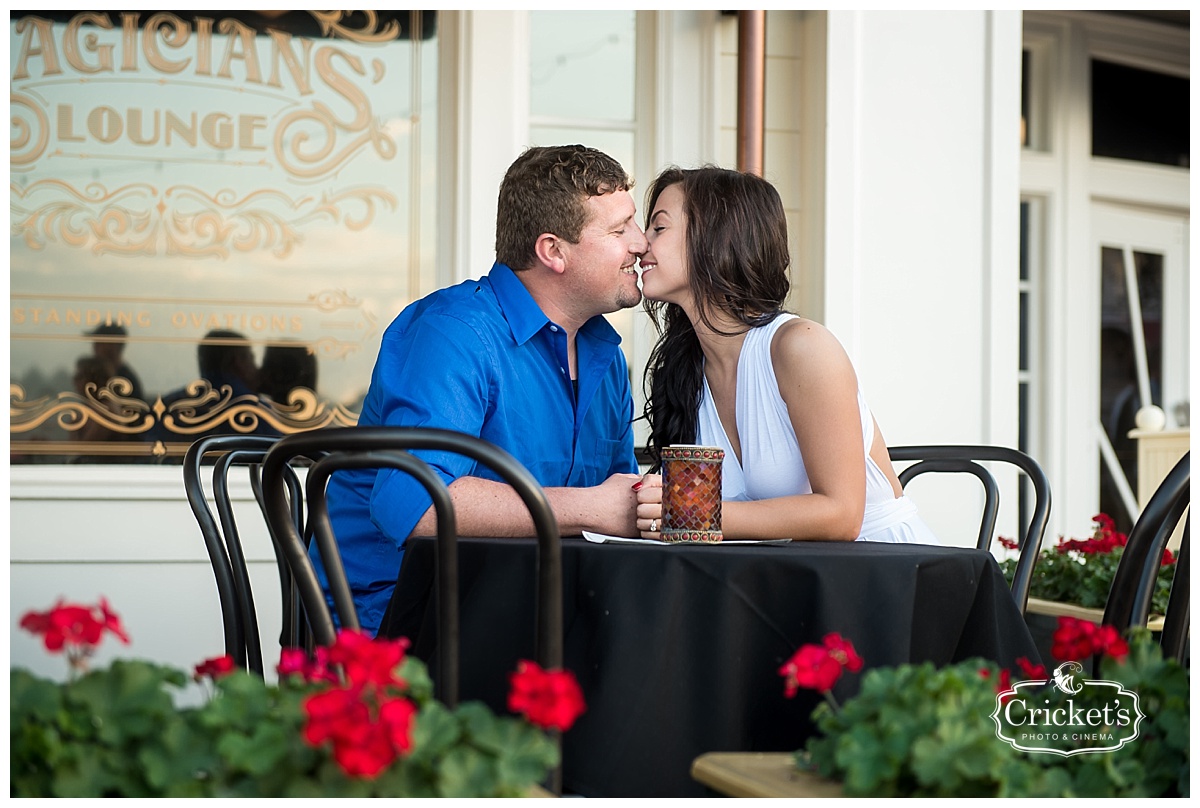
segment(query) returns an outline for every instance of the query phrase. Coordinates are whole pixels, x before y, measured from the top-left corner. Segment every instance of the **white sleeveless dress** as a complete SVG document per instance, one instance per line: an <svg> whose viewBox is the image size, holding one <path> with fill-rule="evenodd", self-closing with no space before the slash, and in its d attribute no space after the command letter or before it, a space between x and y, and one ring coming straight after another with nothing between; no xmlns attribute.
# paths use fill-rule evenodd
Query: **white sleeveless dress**
<svg viewBox="0 0 1200 808"><path fill-rule="evenodd" d="M797 315L784 313L766 325L751 329L746 335L740 354L737 371L736 419L742 457L739 464L719 417L705 379L698 416L698 444L722 447L726 451L723 466L723 499L747 501L810 493L812 489L786 405L781 395L771 359L771 342L779 327ZM858 540L936 544L940 543L918 514L915 504L905 496L895 497L892 485L869 454L874 435L873 417L859 388L857 400L864 439L864 455L866 463L866 499L864 519Z"/></svg>

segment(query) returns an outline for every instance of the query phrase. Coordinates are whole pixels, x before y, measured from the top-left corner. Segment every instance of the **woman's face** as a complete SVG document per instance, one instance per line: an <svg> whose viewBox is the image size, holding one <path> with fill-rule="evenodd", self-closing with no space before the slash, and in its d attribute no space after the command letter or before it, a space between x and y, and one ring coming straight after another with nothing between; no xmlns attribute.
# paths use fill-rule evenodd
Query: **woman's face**
<svg viewBox="0 0 1200 808"><path fill-rule="evenodd" d="M642 256L640 262L642 269L642 293L648 299L684 305L691 297L686 264L686 223L683 211L684 196L681 185L677 183L666 187L655 201L646 232L649 248Z"/></svg>

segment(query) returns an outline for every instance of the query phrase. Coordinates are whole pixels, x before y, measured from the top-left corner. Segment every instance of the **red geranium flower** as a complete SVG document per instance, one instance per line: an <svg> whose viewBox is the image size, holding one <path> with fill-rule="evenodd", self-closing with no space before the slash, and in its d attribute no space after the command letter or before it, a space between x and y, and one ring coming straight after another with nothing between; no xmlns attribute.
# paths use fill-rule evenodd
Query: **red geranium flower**
<svg viewBox="0 0 1200 808"><path fill-rule="evenodd" d="M1019 541L1000 536L996 539L1000 545L1006 549L1015 550L1019 548Z"/></svg>
<svg viewBox="0 0 1200 808"><path fill-rule="evenodd" d="M831 633L824 636L822 645L808 644L801 647L778 671L785 679L785 697L793 698L800 686L828 693L845 670L856 672L862 669L863 661L850 642L837 633Z"/></svg>
<svg viewBox="0 0 1200 808"><path fill-rule="evenodd" d="M208 659L196 666L194 677L197 682L206 677L216 679L232 673L236 667L232 656L227 654L222 656Z"/></svg>
<svg viewBox="0 0 1200 808"><path fill-rule="evenodd" d="M518 663L517 671L510 675L511 688L508 699L508 709L523 715L533 724L544 729L555 729L565 732L586 709L581 689L573 673L569 671L546 671L534 662L523 660Z"/></svg>
<svg viewBox="0 0 1200 808"><path fill-rule="evenodd" d="M1065 661L1082 659L1092 655L1093 651L1093 641L1097 625L1089 621L1064 616L1059 618L1058 628L1053 635L1051 653L1057 659Z"/></svg>
<svg viewBox="0 0 1200 808"><path fill-rule="evenodd" d="M304 650L296 648L285 648L281 650L280 661L276 669L280 677L295 675L301 676L304 681L311 683L326 681L335 683L339 680L337 676L329 667L329 649L323 646L316 648L315 659L311 659Z"/></svg>
<svg viewBox="0 0 1200 808"><path fill-rule="evenodd" d="M805 644L779 669L779 673L785 677L785 696L792 699L800 687L812 689L822 692L829 691L840 677L842 672L842 666L837 659L833 657L827 648L811 644Z"/></svg>
<svg viewBox="0 0 1200 808"><path fill-rule="evenodd" d="M1114 520L1106 514L1101 513L1092 518L1095 525L1092 537L1086 540L1070 539L1060 539L1056 548L1057 552L1062 553L1073 551L1088 555L1109 553L1120 547L1124 547L1128 540L1126 534L1116 531Z"/></svg>
<svg viewBox="0 0 1200 808"><path fill-rule="evenodd" d="M995 689L996 694L1003 694L1012 688L1011 674L1008 669L1001 669L999 675L999 679ZM1000 702L1003 704L1008 702L1014 696L1011 693L1007 695L1000 695Z"/></svg>
<svg viewBox="0 0 1200 808"><path fill-rule="evenodd" d="M324 742L352 736L356 725L369 723L370 717L368 706L360 700L357 693L343 688L335 688L308 696L302 703L307 719L303 732L306 741L313 746L318 746Z"/></svg>
<svg viewBox="0 0 1200 808"><path fill-rule="evenodd" d="M1169 548L1165 548L1161 564L1161 566L1168 566L1171 564L1176 563L1177 559Z"/></svg>
<svg viewBox="0 0 1200 808"><path fill-rule="evenodd" d="M1107 654L1118 660L1124 659L1128 654L1128 645L1114 627L1107 625L1099 626L1089 621L1065 616L1059 618L1059 626L1054 635L1051 653L1059 660L1078 660L1097 654Z"/></svg>
<svg viewBox="0 0 1200 808"><path fill-rule="evenodd" d="M410 641L404 638L393 640L372 638L364 632L343 629L338 632L336 640L329 652L329 662L341 665L349 682L358 685L373 684L382 687L393 686L404 687L405 683L396 671L402 663Z"/></svg>
<svg viewBox="0 0 1200 808"><path fill-rule="evenodd" d="M1027 657L1021 657L1016 659L1016 664L1026 678L1031 679L1045 679L1048 675L1045 666L1040 664L1034 665Z"/></svg>
<svg viewBox="0 0 1200 808"><path fill-rule="evenodd" d="M856 651L851 643L840 635L835 633L830 633L824 637L823 644L829 651L831 656L844 668L852 672L857 672L862 669L863 661Z"/></svg>
<svg viewBox="0 0 1200 808"><path fill-rule="evenodd" d="M107 601L102 599L98 607L69 604L60 599L53 608L46 612L30 611L21 617L20 626L31 633L42 636L45 648L53 653L67 648L70 654L81 650L85 655L98 644L107 629L125 643L129 642L117 616L109 610Z"/></svg>
<svg viewBox="0 0 1200 808"><path fill-rule="evenodd" d="M1113 626L1105 625L1098 628L1094 642L1094 653L1110 655L1119 661L1124 659L1129 653L1128 645Z"/></svg>
<svg viewBox="0 0 1200 808"><path fill-rule="evenodd" d="M279 676L299 675L305 678L310 665L309 657L304 650L297 648L282 648L280 656L280 660L276 670Z"/></svg>
<svg viewBox="0 0 1200 808"><path fill-rule="evenodd" d="M398 698L384 702L380 709L380 722L386 730L392 745L401 754L411 751L412 745L411 735L414 718L418 710L413 702L405 698Z"/></svg>
<svg viewBox="0 0 1200 808"><path fill-rule="evenodd" d="M100 597L98 609L99 608L101 615L101 620L103 627L112 633L125 644L129 644L130 640L124 629L118 616L110 610L109 605L105 597Z"/></svg>
<svg viewBox="0 0 1200 808"><path fill-rule="evenodd" d="M343 733L334 739L333 755L340 768L349 777L375 778L395 760L397 755L386 728L380 723L367 721L346 727Z"/></svg>

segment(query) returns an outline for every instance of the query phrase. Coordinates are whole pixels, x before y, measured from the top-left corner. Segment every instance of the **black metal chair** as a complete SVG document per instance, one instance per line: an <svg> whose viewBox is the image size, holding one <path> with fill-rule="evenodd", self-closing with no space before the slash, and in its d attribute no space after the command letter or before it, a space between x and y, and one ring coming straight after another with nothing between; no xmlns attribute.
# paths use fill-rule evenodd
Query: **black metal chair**
<svg viewBox="0 0 1200 808"><path fill-rule="evenodd" d="M1113 579L1101 623L1113 626L1122 632L1130 627L1147 625L1162 555L1168 541L1190 504L1190 451L1178 461L1153 494L1132 528ZM1190 516L1185 521L1175 575L1172 585L1163 632L1160 641L1165 654L1183 662L1190 628L1190 575L1188 571Z"/></svg>
<svg viewBox="0 0 1200 808"><path fill-rule="evenodd" d="M335 623L303 541L290 514L285 489L286 467L297 457L321 458L310 469L307 482L307 500L315 541L324 566L338 620L343 627L358 628L359 621L327 510L324 489L331 474L342 469L393 468L409 473L429 491L438 519L435 595L438 620L438 668L435 689L440 699L450 707L458 703L459 661L459 630L456 522L449 490L430 466L406 450L423 449L457 452L491 468L516 490L531 513L538 537L537 574L536 657L542 667L560 669L563 664L563 610L561 544L556 518L540 485L512 456L495 445L471 435L442 429L387 427L354 427L301 433L281 439L267 454L261 469L268 524L297 584L317 645L331 645L336 639ZM554 794L561 793L561 766L554 771L547 786Z"/></svg>
<svg viewBox="0 0 1200 808"><path fill-rule="evenodd" d="M226 650L238 666L263 676L264 670L260 629L246 562L229 491L230 469L234 466L247 467L251 487L261 510L265 513L258 468L277 438L267 436L221 435L201 438L190 446L184 457L183 474L186 495L202 534L213 570L221 608ZM283 620L280 642L283 647L303 647L308 644L306 626L289 568L276 551L282 598ZM283 474L289 499L289 517L296 526L303 526L302 491L296 472L289 466ZM203 481L202 468L207 460L212 460L212 499L216 509L215 517L209 504Z"/></svg>
<svg viewBox="0 0 1200 808"><path fill-rule="evenodd" d="M990 549L994 534L1000 499L998 486L993 475L980 462L1003 462L1014 465L1028 476L1035 494L1035 504L1027 527L1019 540L1019 556L1012 584L1012 595L1022 614L1026 610L1033 573L1049 518L1051 499L1049 480L1039 464L1025 453L1006 447L981 445L892 446L889 450L892 462L917 461L897 473L901 484L905 489L913 478L924 473L968 473L977 476L984 488L985 501L976 545L978 549Z"/></svg>
<svg viewBox="0 0 1200 808"><path fill-rule="evenodd" d="M1164 656L1174 658L1183 664L1187 664L1190 629L1190 553L1189 548L1190 514L1186 520L1176 564L1176 568L1160 641Z"/></svg>

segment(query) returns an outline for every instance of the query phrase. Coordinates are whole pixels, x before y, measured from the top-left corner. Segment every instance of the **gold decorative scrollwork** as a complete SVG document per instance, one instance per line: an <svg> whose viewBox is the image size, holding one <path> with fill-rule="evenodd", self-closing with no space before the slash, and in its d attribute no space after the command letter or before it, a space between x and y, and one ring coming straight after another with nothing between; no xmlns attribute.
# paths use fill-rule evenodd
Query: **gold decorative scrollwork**
<svg viewBox="0 0 1200 808"><path fill-rule="evenodd" d="M378 24L377 12L373 10L362 11L365 17L364 27L356 30L342 25L342 21L356 12L353 11L319 11L313 10L309 12L318 22L325 36L335 36L361 43L382 43L398 38L401 29L397 20L390 20L381 30L375 31Z"/></svg>
<svg viewBox="0 0 1200 808"><path fill-rule="evenodd" d="M36 162L46 150L49 137L49 121L42 107L27 96L10 91L11 125L13 133L10 139L10 167L22 168ZM29 116L31 120L26 120L22 115ZM22 112L20 108L24 108L27 112Z"/></svg>
<svg viewBox="0 0 1200 808"><path fill-rule="evenodd" d="M319 311L326 312L332 311L342 308L351 308L360 305L361 301L348 295L344 290L338 289L334 290L325 290L308 296L308 300L313 301Z"/></svg>
<svg viewBox="0 0 1200 808"><path fill-rule="evenodd" d="M181 453L188 443L163 443L169 435L187 440L206 432L260 433L284 435L321 428L354 426L358 415L342 405L321 401L310 389L294 388L284 403L253 395L234 396L228 386L214 388L205 380L196 380L185 386L183 396L167 404L160 397L152 404L128 397L133 385L118 376L102 387L89 383L81 394L68 391L27 401L25 391L20 384L10 384L10 433L27 434L50 421L75 437L67 440L13 441L14 449L29 455L57 455L72 454L157 457ZM96 439L97 429L102 437L104 430L122 438L110 444Z"/></svg>
<svg viewBox="0 0 1200 808"><path fill-rule="evenodd" d="M351 160L369 143L381 159L391 160L397 152L396 144L379 121L370 117L370 110L364 97L355 100L354 117L348 121L339 120L327 105L314 101L312 109L293 112L283 117L276 126L273 142L274 154L280 165L292 176L307 180L314 180L335 172ZM361 133L348 142L336 154L332 153L340 132ZM361 64L357 58L347 56L347 61L361 72ZM314 128L321 136L313 138Z"/></svg>
<svg viewBox="0 0 1200 808"><path fill-rule="evenodd" d="M231 250L243 252L269 248L279 258L287 257L299 241L298 227L317 218L326 218L356 231L369 227L382 203L395 210L397 198L382 188L366 187L331 195L291 197L279 190L259 190L241 197L229 188L212 194L190 185L174 185L160 192L156 187L145 183L130 184L110 191L99 183L90 183L83 192L59 180L41 180L24 188L10 182L13 200L30 200L29 206L13 202L11 234L22 236L29 247L36 250L56 241L81 248L91 242L94 253L157 254L161 241L168 255L228 257ZM353 204L362 205L362 215L354 216L345 209ZM48 201L36 201L45 194Z"/></svg>
<svg viewBox="0 0 1200 808"><path fill-rule="evenodd" d="M118 377L111 380L107 386L100 387L93 383L86 384L83 395L68 391L26 402L24 389L19 384L10 384L10 432L17 433L29 432L53 418L63 430L73 432L81 430L90 424L124 435L134 435L148 432L155 423L150 406L140 400L127 397L133 388L128 380Z"/></svg>
<svg viewBox="0 0 1200 808"><path fill-rule="evenodd" d="M270 431L285 434L332 426L351 426L357 422L357 416L342 406L318 401L314 393L303 388L292 389L286 405L254 395L233 396L228 385L215 390L206 380L196 380L186 387L187 396L164 407L160 399L155 405L161 409L161 422L168 432L181 435L194 435L224 427L240 433L252 433L264 426Z"/></svg>
<svg viewBox="0 0 1200 808"><path fill-rule="evenodd" d="M358 344L337 339L333 337L325 336L318 339L312 343L313 352L325 358L334 359L341 359L358 350Z"/></svg>

